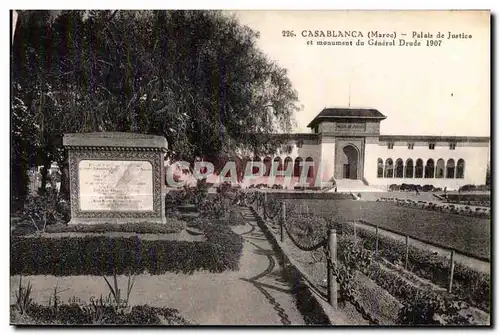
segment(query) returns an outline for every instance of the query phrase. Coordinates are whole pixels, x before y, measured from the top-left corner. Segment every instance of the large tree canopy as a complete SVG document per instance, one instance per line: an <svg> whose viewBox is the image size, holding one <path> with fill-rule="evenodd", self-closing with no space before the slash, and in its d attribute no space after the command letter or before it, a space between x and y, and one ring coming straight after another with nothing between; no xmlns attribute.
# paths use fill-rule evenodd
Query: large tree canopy
<svg viewBox="0 0 500 335"><path fill-rule="evenodd" d="M286 71L270 60L256 46L257 32L239 24L235 17L215 11L20 11L12 49L13 111L12 139L14 151L13 164L47 164L52 161L64 163L61 137L67 132L104 131L127 131L161 135L167 138L169 145L169 158L193 161L199 157L209 158L231 155L236 152L263 153L273 152L279 143L269 140L269 133L290 130L297 107L297 95L287 77Z"/></svg>

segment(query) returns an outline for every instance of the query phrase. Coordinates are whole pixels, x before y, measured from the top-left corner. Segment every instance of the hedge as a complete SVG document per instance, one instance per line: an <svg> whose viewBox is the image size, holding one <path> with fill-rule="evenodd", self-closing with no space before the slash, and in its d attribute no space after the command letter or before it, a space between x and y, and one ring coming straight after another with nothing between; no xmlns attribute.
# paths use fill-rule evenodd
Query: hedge
<svg viewBox="0 0 500 335"><path fill-rule="evenodd" d="M156 275L170 272L190 274L198 270L207 270L211 272L221 272L227 270L237 270L243 247L242 238L223 225L207 225L204 229L207 240L200 242L177 241L167 240L142 240L138 237L121 238L102 236L56 238L36 237L11 237L11 275L50 275L61 276L84 275L112 275L115 270L117 274L140 274L146 272Z"/></svg>
<svg viewBox="0 0 500 335"><path fill-rule="evenodd" d="M169 325L192 325L192 323L179 315L179 310L161 307L152 307L145 305L133 306L129 313L121 313L115 310L110 306L104 306L95 311L103 318L96 323L95 317L92 313L93 309L73 303L71 304L63 304L58 306L57 310L52 306L45 306L33 303L28 307L27 314L32 320L34 324L39 325L43 324L82 325L163 325L166 323ZM15 324L20 324L15 319L11 321Z"/></svg>
<svg viewBox="0 0 500 335"><path fill-rule="evenodd" d="M129 232L141 234L167 234L180 232L185 227L185 222L174 218L167 218L167 224L149 223L133 223L117 224L113 223L105 224L88 224L66 225L55 225L47 226L46 231L48 233L95 233L118 232Z"/></svg>

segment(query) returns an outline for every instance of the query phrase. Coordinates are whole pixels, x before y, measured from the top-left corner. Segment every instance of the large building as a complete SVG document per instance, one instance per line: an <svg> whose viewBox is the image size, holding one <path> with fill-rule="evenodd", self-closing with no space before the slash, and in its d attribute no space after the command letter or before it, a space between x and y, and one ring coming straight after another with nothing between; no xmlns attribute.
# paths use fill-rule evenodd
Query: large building
<svg viewBox="0 0 500 335"><path fill-rule="evenodd" d="M292 139L288 147L275 157L256 157L252 160L261 160L268 167L272 164L278 164L280 168L286 170L290 163L294 165L293 173L295 178L301 175L301 161L308 161L315 166L308 171L309 183L313 180L330 181L351 183L355 182L369 186L384 189L393 184L413 184L428 185L455 190L466 184L484 185L489 157L490 137L440 136L380 135L380 124L386 117L376 109L325 108L307 125L312 131L306 134L288 134Z"/></svg>

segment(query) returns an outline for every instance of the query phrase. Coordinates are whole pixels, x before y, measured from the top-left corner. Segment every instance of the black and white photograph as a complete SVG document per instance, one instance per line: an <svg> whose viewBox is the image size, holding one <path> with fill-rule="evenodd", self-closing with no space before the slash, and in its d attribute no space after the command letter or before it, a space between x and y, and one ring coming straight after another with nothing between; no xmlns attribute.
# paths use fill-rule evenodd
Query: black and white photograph
<svg viewBox="0 0 500 335"><path fill-rule="evenodd" d="M10 236L9 313L11 326L286 326L399 327L492 326L492 299L491 52L491 12L487 10L159 10L23 10L10 10Z"/></svg>

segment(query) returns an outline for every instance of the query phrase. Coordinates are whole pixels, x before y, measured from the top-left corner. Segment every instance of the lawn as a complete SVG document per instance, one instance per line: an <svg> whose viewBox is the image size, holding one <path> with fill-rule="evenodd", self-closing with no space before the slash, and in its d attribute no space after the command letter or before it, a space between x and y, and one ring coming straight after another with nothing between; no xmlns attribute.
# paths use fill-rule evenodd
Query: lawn
<svg viewBox="0 0 500 335"><path fill-rule="evenodd" d="M296 200L285 200L296 209L305 211L307 205L308 211L336 221L356 221L363 220L405 234L424 240L466 252L479 257L490 257L490 224L489 220L448 213L435 212L419 209L395 206L395 204L375 202L346 200L294 199Z"/></svg>

